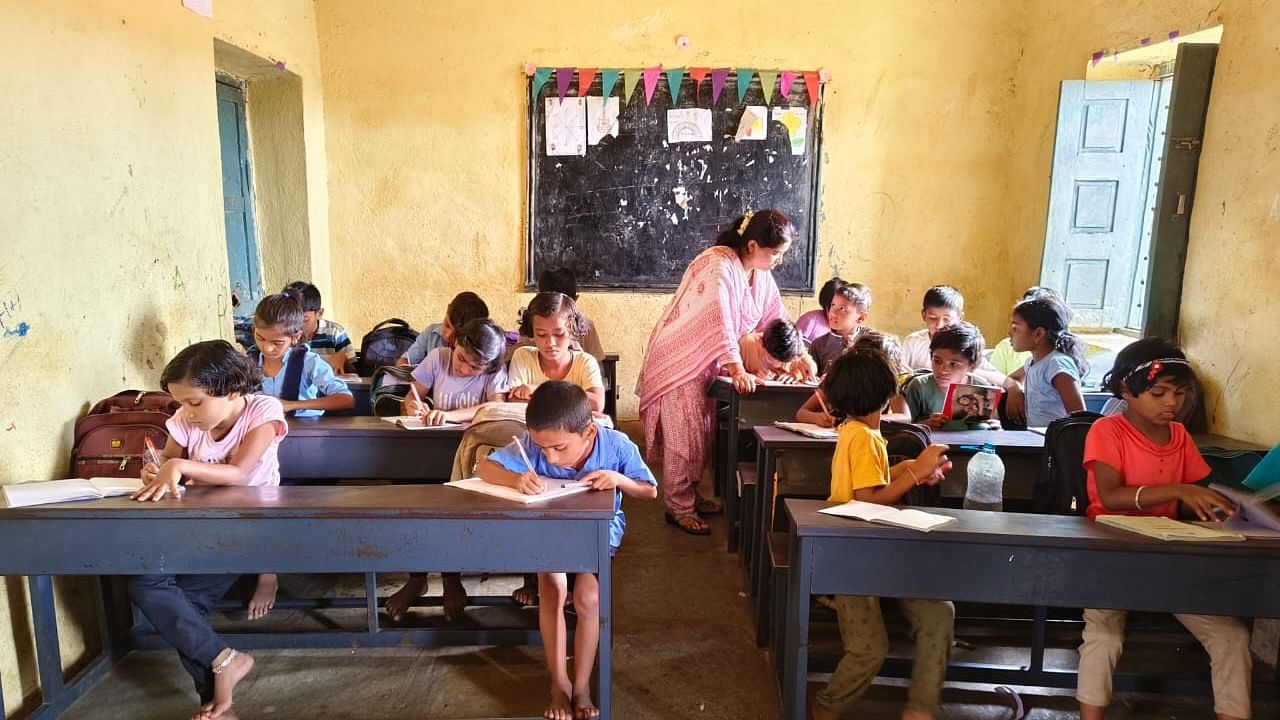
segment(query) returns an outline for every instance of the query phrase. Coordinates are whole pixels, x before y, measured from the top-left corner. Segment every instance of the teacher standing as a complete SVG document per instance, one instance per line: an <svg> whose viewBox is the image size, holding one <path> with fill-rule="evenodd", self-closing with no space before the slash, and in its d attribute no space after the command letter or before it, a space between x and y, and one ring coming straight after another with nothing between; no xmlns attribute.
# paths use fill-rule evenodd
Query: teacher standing
<svg viewBox="0 0 1280 720"><path fill-rule="evenodd" d="M744 370L737 339L779 318L788 319L771 271L780 265L797 232L785 214L769 209L744 215L717 235L715 245L703 251L689 265L674 296L651 333L637 385L649 463L656 463L657 449L662 446L662 484L667 521L692 535L708 535L711 530L701 515L718 512L723 508L718 500L698 497L696 489L703 471L714 420L714 404L707 396L707 384L724 369L739 392L754 392L757 378Z"/></svg>

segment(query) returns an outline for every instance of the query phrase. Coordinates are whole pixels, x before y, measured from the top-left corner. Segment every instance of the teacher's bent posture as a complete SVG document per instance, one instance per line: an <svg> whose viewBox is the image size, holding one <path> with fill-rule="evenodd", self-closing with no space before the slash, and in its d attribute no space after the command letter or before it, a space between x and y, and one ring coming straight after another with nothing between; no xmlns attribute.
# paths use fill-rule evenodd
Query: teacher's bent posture
<svg viewBox="0 0 1280 720"><path fill-rule="evenodd" d="M724 369L739 392L754 392L757 378L745 371L737 342L743 334L761 329L774 318L788 319L771 271L780 265L797 232L786 215L772 209L747 213L717 235L715 245L701 252L687 269L674 296L651 333L637 385L648 461L655 465L658 447L662 446L662 484L667 521L686 532L697 535L709 535L710 529L699 513L709 514L721 511L719 500L698 497L696 488L702 474L714 420L714 403L706 396L707 383Z"/></svg>

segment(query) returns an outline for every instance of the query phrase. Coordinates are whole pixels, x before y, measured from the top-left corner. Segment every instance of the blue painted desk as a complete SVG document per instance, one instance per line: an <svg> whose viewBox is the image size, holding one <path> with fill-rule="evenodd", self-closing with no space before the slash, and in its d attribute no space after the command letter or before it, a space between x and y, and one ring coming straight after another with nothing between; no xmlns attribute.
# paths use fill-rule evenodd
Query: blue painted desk
<svg viewBox="0 0 1280 720"><path fill-rule="evenodd" d="M831 504L813 500L787 499L783 503L791 525L790 577L784 633L782 694L785 720L805 720L808 673L809 614L812 595L848 594L1074 608L1084 607L1280 618L1280 541L1249 540L1242 543L1164 542L1106 527L1080 517L929 509L959 519L958 523L926 534L817 513ZM1043 672L1041 658L1032 658L1031 671Z"/></svg>
<svg viewBox="0 0 1280 720"><path fill-rule="evenodd" d="M0 575L28 575L43 701L33 718L55 718L90 687L128 648L119 647L106 625L112 613L109 596L99 596L100 618L105 652L72 680L64 684L52 585L54 575L114 575L152 573L357 573L398 572L428 568L445 571L521 573L551 570L598 573L600 588L599 706L603 717L610 717L611 649L611 581L608 529L614 506L609 493L587 493L540 505L523 506L484 495L437 486L365 486L357 487L193 487L184 499L143 504L120 498L0 511ZM379 628L376 595L367 597L368 629L359 633L342 633L346 644L394 644L405 640L398 631Z"/></svg>
<svg viewBox="0 0 1280 720"><path fill-rule="evenodd" d="M737 392L728 378L718 378L710 382L707 393L717 404L717 428L712 446L712 464L717 491L723 499L728 531L727 546L728 552L736 552L745 529L734 477L737 470L740 435L742 431L760 425L769 425L776 420L794 420L796 412L816 390L816 385L769 383L760 385L754 394L744 395ZM719 430L721 421L725 428L724 435Z"/></svg>

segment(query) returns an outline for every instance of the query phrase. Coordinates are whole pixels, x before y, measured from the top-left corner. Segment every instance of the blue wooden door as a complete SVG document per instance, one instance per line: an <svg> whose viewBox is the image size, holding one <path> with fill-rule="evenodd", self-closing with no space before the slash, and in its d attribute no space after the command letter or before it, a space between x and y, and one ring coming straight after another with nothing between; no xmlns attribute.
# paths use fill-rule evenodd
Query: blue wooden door
<svg viewBox="0 0 1280 720"><path fill-rule="evenodd" d="M224 218L231 290L240 303L233 314L237 317L251 316L258 300L263 296L260 259L256 242L252 190L243 88L218 79L216 87L224 205Z"/></svg>
<svg viewBox="0 0 1280 720"><path fill-rule="evenodd" d="M1075 326L1105 328L1124 327L1128 320L1143 228L1143 215L1148 184L1148 161L1155 132L1157 83L1153 81L1065 81L1061 88L1041 284L1059 290L1073 309Z"/></svg>

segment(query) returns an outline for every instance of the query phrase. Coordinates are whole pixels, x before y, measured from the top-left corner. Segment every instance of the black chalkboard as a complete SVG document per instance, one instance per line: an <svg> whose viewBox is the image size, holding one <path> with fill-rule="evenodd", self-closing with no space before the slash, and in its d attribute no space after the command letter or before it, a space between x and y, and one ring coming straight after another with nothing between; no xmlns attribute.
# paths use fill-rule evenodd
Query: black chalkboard
<svg viewBox="0 0 1280 720"><path fill-rule="evenodd" d="M783 107L775 89L772 103L764 103L757 76L739 104L734 73L730 73L717 103L712 102L711 77L703 80L696 94L693 80L685 75L677 104L673 107L663 72L650 105L645 105L643 81L638 84L629 102L620 102L618 136L605 136L598 145L587 146L585 156L548 156L544 99L557 97L554 76L534 95L530 84L529 125L529 181L526 287L532 289L543 268L567 266L575 270L580 288L600 290L675 289L691 259L712 243L718 231L748 209L776 208L792 219L799 236L774 277L782 291L813 292L819 181L822 102L809 112L804 154L794 156L785 125L769 119L766 140L734 140L746 105ZM667 143L667 111L673 108L710 108L712 116L712 141ZM808 98L802 82L796 82L787 105L808 108ZM598 77L587 94L601 95ZM611 95L621 96L625 84L619 80ZM576 76L569 94L577 94Z"/></svg>

